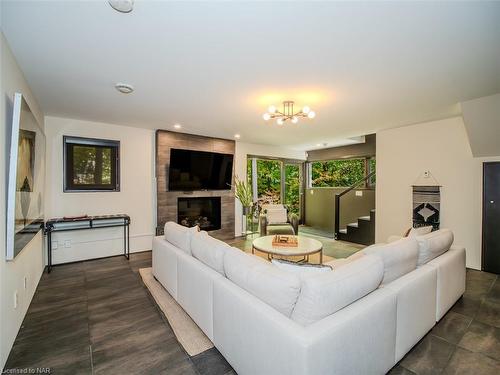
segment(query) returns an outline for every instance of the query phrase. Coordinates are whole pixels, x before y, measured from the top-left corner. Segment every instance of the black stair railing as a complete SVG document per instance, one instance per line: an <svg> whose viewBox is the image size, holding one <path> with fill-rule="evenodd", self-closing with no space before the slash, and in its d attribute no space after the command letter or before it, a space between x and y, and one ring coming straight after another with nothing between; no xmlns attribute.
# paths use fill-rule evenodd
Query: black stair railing
<svg viewBox="0 0 500 375"><path fill-rule="evenodd" d="M375 175L375 171L373 171L361 179L357 181L352 185L345 190L340 193L335 195L335 225L334 236L337 240L339 235L340 229L340 198L351 191L357 187L361 184L364 183L370 179Z"/></svg>

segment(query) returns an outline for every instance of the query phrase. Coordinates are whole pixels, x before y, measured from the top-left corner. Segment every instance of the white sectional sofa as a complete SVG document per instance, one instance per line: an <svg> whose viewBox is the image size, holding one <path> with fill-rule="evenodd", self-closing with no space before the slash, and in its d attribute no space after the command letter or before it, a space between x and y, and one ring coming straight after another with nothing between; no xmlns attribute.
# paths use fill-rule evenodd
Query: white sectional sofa
<svg viewBox="0 0 500 375"><path fill-rule="evenodd" d="M166 223L164 236L157 236L153 242L153 275L187 312L239 374L383 374L395 365L435 324L465 291L465 249L451 246L454 237L450 231L442 230L418 237L397 239L392 243L374 245L363 250L363 254L335 264L333 270L318 269L317 273L285 270L258 257L245 253L211 237L207 233L185 228L173 223Z"/></svg>

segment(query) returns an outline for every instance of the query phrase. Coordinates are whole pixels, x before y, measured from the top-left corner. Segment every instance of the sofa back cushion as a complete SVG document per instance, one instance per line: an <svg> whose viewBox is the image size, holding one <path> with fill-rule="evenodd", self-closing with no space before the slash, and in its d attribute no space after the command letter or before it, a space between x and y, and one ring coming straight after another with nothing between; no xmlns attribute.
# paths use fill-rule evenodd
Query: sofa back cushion
<svg viewBox="0 0 500 375"><path fill-rule="evenodd" d="M259 257L247 254L240 250L232 248L226 252L224 259L224 267L227 278L246 291L258 298L286 316L290 317L300 292L301 285L299 277L292 273L281 270Z"/></svg>
<svg viewBox="0 0 500 375"><path fill-rule="evenodd" d="M420 236L415 237L418 243L418 256L417 265L419 266L424 264L449 250L454 240L454 236L452 231L448 229L441 229L434 232Z"/></svg>
<svg viewBox="0 0 500 375"><path fill-rule="evenodd" d="M194 257L209 267L213 269L222 275L225 275L224 270L224 263L223 259L225 253L230 246L227 244L219 240L208 235L207 232L202 231L193 235L191 241L191 250L193 257Z"/></svg>
<svg viewBox="0 0 500 375"><path fill-rule="evenodd" d="M372 245L361 251L367 255L375 255L380 257L384 264L384 276L381 284L386 284L416 269L418 254L418 248L417 241L413 238L402 238L400 240L386 244L378 244Z"/></svg>
<svg viewBox="0 0 500 375"><path fill-rule="evenodd" d="M164 227L164 231L165 239L173 245L190 255L191 255L191 238L195 233L199 232L199 228L197 226L190 228L180 225L174 222L167 222Z"/></svg>
<svg viewBox="0 0 500 375"><path fill-rule="evenodd" d="M410 229L407 236L405 237L415 237L427 234L431 232L433 228L432 226L423 226L425 227L412 228L414 227L410 228Z"/></svg>
<svg viewBox="0 0 500 375"><path fill-rule="evenodd" d="M339 268L359 259L365 255L362 251L358 251L346 258L336 258L323 264L331 266L334 270Z"/></svg>
<svg viewBox="0 0 500 375"><path fill-rule="evenodd" d="M316 275L302 278L302 284L301 291L294 309L291 316L291 319L304 326L311 324L332 314L366 295L378 287L383 277L383 263L379 257L375 256L367 255L336 270Z"/></svg>

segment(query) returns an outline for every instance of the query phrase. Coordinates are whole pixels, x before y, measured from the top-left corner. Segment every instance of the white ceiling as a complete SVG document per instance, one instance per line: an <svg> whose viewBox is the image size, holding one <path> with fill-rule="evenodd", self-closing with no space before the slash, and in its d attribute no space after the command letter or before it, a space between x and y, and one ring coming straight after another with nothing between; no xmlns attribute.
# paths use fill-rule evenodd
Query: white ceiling
<svg viewBox="0 0 500 375"><path fill-rule="evenodd" d="M306 150L326 141L330 145L347 138L387 128L460 114L458 102L500 92L500 2L383 3L285 2L157 2L136 0L134 12L127 14L117 13L104 1L71 2L43 1L2 1L2 29L45 114L142 127L172 129L173 123L182 123L183 131L228 138L239 132L242 141L291 147ZM263 122L262 116L268 105L294 99L297 106L308 105L318 113L315 120L280 126ZM131 83L136 91L129 95L120 94L113 88L116 82Z"/></svg>

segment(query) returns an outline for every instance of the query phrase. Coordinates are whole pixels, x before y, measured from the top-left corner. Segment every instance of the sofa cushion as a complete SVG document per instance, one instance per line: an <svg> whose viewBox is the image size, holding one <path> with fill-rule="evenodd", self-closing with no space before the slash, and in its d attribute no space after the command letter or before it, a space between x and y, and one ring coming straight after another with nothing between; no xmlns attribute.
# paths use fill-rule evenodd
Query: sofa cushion
<svg viewBox="0 0 500 375"><path fill-rule="evenodd" d="M418 258L417 265L419 266L425 264L440 255L449 250L454 240L454 236L452 231L448 229L440 229L440 230L427 234L420 236L415 237L418 243Z"/></svg>
<svg viewBox="0 0 500 375"><path fill-rule="evenodd" d="M286 209L282 208L283 209L267 209L267 213L264 215L266 215L268 224L282 224L287 222L287 213Z"/></svg>
<svg viewBox="0 0 500 375"><path fill-rule="evenodd" d="M432 226L426 226L422 227L414 228L413 227L410 229L407 237L414 237L424 235L430 233L432 233L431 232L433 228Z"/></svg>
<svg viewBox="0 0 500 375"><path fill-rule="evenodd" d="M330 315L359 299L376 289L379 285L383 277L383 262L378 256L367 255L337 270L303 278L301 290L299 297L291 316L291 319L304 326L313 323Z"/></svg>
<svg viewBox="0 0 500 375"><path fill-rule="evenodd" d="M291 272L300 276L304 276L326 272L331 272L333 268L331 265L323 264L298 263L289 260L281 259L273 259L271 263L280 269L285 270L283 271Z"/></svg>
<svg viewBox="0 0 500 375"><path fill-rule="evenodd" d="M399 240L388 244L378 244L372 245L362 250L366 255L376 255L380 257L384 264L384 277L381 284L386 284L416 269L418 254L418 248L417 241L413 238L403 238Z"/></svg>
<svg viewBox="0 0 500 375"><path fill-rule="evenodd" d="M180 225L174 222L168 222L165 224L164 231L165 239L172 244L183 251L190 255L191 255L191 239L193 235L199 231L199 227L197 226L190 228Z"/></svg>
<svg viewBox="0 0 500 375"><path fill-rule="evenodd" d="M334 259L323 264L327 265L331 266L334 270L346 265L366 255L361 251L357 251L357 252L353 254L346 258L342 258Z"/></svg>
<svg viewBox="0 0 500 375"><path fill-rule="evenodd" d="M227 278L243 289L250 293L286 316L290 317L300 292L301 284L299 277L292 273L281 270L259 257L247 254L240 250L232 248L226 252L224 259L224 267Z"/></svg>
<svg viewBox="0 0 500 375"><path fill-rule="evenodd" d="M225 276L224 269L224 263L223 259L225 253L230 246L227 244L219 240L208 235L206 232L202 231L193 235L191 241L191 251L193 256L209 267L221 274Z"/></svg>

